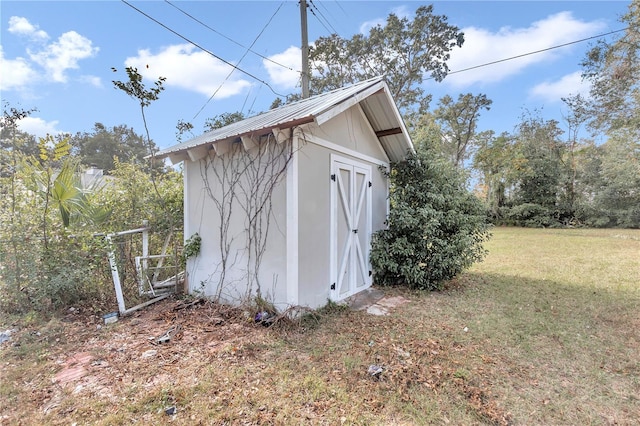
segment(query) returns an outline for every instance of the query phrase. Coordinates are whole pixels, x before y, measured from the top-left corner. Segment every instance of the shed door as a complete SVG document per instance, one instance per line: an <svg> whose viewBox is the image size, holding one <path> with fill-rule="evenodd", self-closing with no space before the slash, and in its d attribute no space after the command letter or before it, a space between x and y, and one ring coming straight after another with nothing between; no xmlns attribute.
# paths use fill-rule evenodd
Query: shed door
<svg viewBox="0 0 640 426"><path fill-rule="evenodd" d="M330 295L332 300L341 300L358 292L370 286L371 282L369 262L369 255L371 235L371 168L364 164L340 157L334 156L332 160L332 192L331 244L332 248L331 259L331 290Z"/></svg>

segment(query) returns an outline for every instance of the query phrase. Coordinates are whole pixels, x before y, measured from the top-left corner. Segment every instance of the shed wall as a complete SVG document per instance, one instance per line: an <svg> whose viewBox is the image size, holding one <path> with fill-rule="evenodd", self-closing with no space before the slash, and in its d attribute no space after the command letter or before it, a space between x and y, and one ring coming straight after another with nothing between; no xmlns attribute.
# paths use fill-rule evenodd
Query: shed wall
<svg viewBox="0 0 640 426"><path fill-rule="evenodd" d="M246 208L247 200L254 200L255 176L244 176L239 179L239 187L231 189L232 176L220 178L231 170L243 169L239 161L255 155L257 148L245 152L241 144L235 144L227 154L207 158L194 162L185 160L185 239L197 232L202 238L201 253L196 257L187 261L187 269L190 291L236 304L256 295L258 281L264 298L275 303L278 308L284 308L289 303L315 308L325 305L330 296L331 274L331 183L332 155L355 161L370 168L372 185L371 203L372 232L385 228L388 211L388 183L380 167L388 165L388 158L360 108L356 105L320 126L313 124L303 126L296 152L295 172L281 175L274 187L269 201L270 213L262 212L260 230L269 224L265 248L256 281L252 268L255 252L249 243L250 225ZM291 151L284 150L270 173L288 169L283 164L289 160ZM271 142L274 147L292 146L287 142L282 144ZM227 239L221 235L221 227L227 229ZM272 162L265 158L262 171ZM287 270L295 271L287 282ZM286 231L295 229L287 239ZM287 264L295 261L296 269Z"/></svg>
<svg viewBox="0 0 640 426"><path fill-rule="evenodd" d="M273 186L270 200L258 216L258 220L252 224L249 219L258 208L261 188L255 183L258 176L273 172L267 166L254 162L253 171L238 174L240 170L246 170L246 164L241 161L249 156L257 157L257 147L246 153L238 143L231 152L215 158L207 157L196 162L185 161L185 200L190 200L185 209L185 239L197 232L202 237L201 250L198 256L187 261L187 269L190 292L201 292L208 297L219 298L223 302L235 304L248 300L260 291L263 298L272 301L287 301L286 272L286 191L285 174L281 175ZM252 231L267 232L264 250L260 256L261 238L251 238ZM256 256L260 257L259 270L255 272ZM222 236L221 228L227 228L226 239ZM270 142L280 149L284 146ZM285 159L279 158L280 166Z"/></svg>

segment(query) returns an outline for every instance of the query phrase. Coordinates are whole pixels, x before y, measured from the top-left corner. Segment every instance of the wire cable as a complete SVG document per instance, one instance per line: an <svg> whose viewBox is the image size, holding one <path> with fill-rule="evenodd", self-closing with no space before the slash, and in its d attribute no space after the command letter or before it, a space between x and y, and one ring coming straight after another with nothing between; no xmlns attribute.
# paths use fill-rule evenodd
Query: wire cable
<svg viewBox="0 0 640 426"><path fill-rule="evenodd" d="M322 13L314 3L313 0L309 0L310 9L311 13L315 16L325 29L331 34L338 34L338 32L329 21ZM331 29L331 30L324 24L316 14L315 11L317 11L319 15L323 18L326 23Z"/></svg>
<svg viewBox="0 0 640 426"><path fill-rule="evenodd" d="M281 94L275 91L268 83L252 74L240 68L228 61L220 57L172 29L166 25L147 14L141 10L137 8L125 0L121 0L122 2L138 12L149 19L155 22L167 30L208 54L226 64L246 75L255 80L263 84L269 88L276 96L282 97L286 97L286 95Z"/></svg>
<svg viewBox="0 0 640 426"><path fill-rule="evenodd" d="M627 27L622 29L616 30L586 38L546 48L498 60L474 66L459 70L453 71L448 72L447 75L455 74L472 70L479 68L504 62L528 56L548 51L591 40L604 37L609 35L628 30L631 27ZM424 80L434 79L434 77L430 77Z"/></svg>
<svg viewBox="0 0 640 426"><path fill-rule="evenodd" d="M280 10L284 3L283 1L262 29L254 39L250 46L246 49L244 53L238 61L237 65L239 65L247 55L255 44L259 39L267 28L271 23L273 19ZM214 92L196 114L193 118L194 121L197 117L204 109L215 96L232 75L235 70L236 69L232 69Z"/></svg>
<svg viewBox="0 0 640 426"><path fill-rule="evenodd" d="M326 3L322 1L318 1L319 5L323 8L330 18L335 22L336 20L335 16L332 14L330 9L323 3ZM336 2L340 8L344 11L339 3Z"/></svg>
<svg viewBox="0 0 640 426"><path fill-rule="evenodd" d="M345 15L345 16L349 16L348 15L342 6L339 1L335 0L334 1L342 11Z"/></svg>
<svg viewBox="0 0 640 426"><path fill-rule="evenodd" d="M165 0L165 2L196 22L197 22L206 28L240 47L247 50L263 59L268 61L274 64L295 72L302 72L293 69L286 65L280 63L251 49L246 47L240 43L227 36L216 30L171 2L170 0Z"/></svg>

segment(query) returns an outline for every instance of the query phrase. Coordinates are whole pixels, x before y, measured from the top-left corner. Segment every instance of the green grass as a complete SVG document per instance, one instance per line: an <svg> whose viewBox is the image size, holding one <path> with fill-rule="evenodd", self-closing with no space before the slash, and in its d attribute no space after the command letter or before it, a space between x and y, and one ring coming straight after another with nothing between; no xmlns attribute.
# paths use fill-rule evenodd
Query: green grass
<svg viewBox="0 0 640 426"><path fill-rule="evenodd" d="M469 425L480 424L555 425L635 425L640 412L640 230L540 230L497 227L488 245L489 257L449 284L445 291L426 293L387 288L388 293L403 296L412 302L394 309L389 317L379 317L334 307L321 311L301 329L269 329L229 320L225 327L200 329L208 317L221 315L205 307L184 317L161 315L172 310L170 302L144 313L137 324L127 318L99 332L87 332L83 324L67 324L55 320L41 326L41 336L34 338L34 323L16 337L24 344L0 348L0 401L5 409L0 415L0 424L151 424L222 424ZM90 370L101 387L74 393L74 388L51 385L51 377L60 369L59 360L74 352L89 351L108 360L109 366ZM157 322L163 329L180 319L185 338L156 348L159 356L151 362L140 359L139 353L149 348L147 330L139 327ZM366 369L373 363L385 367L379 381L368 376ZM163 414L167 405L177 405L178 413L173 419ZM65 325L84 332L73 340L63 329Z"/></svg>

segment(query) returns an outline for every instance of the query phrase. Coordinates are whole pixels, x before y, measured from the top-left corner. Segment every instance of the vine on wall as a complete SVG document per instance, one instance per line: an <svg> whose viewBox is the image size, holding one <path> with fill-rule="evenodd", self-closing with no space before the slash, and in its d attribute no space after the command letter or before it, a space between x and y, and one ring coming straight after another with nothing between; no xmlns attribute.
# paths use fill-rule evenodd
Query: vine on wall
<svg viewBox="0 0 640 426"><path fill-rule="evenodd" d="M217 276L215 287L215 297L218 301L223 295L228 297L233 295L226 294L225 289L231 284L243 282L247 291L241 296L244 302L249 301L254 297L263 299L267 296L264 291L265 285L261 280L260 271L267 245L270 230L274 223L272 195L285 176L293 155L293 146L291 138L281 143L277 142L272 133L260 139L256 147L246 150L241 143L233 143L229 152L202 160L200 164L200 171L206 194L213 204L218 223L219 232L218 247L220 260L210 278ZM244 232L234 235L231 226L232 220L243 220ZM237 249L234 244L237 240L244 243L242 249ZM244 271L239 279L237 273L230 275L231 270ZM274 286L278 280L274 276Z"/></svg>

